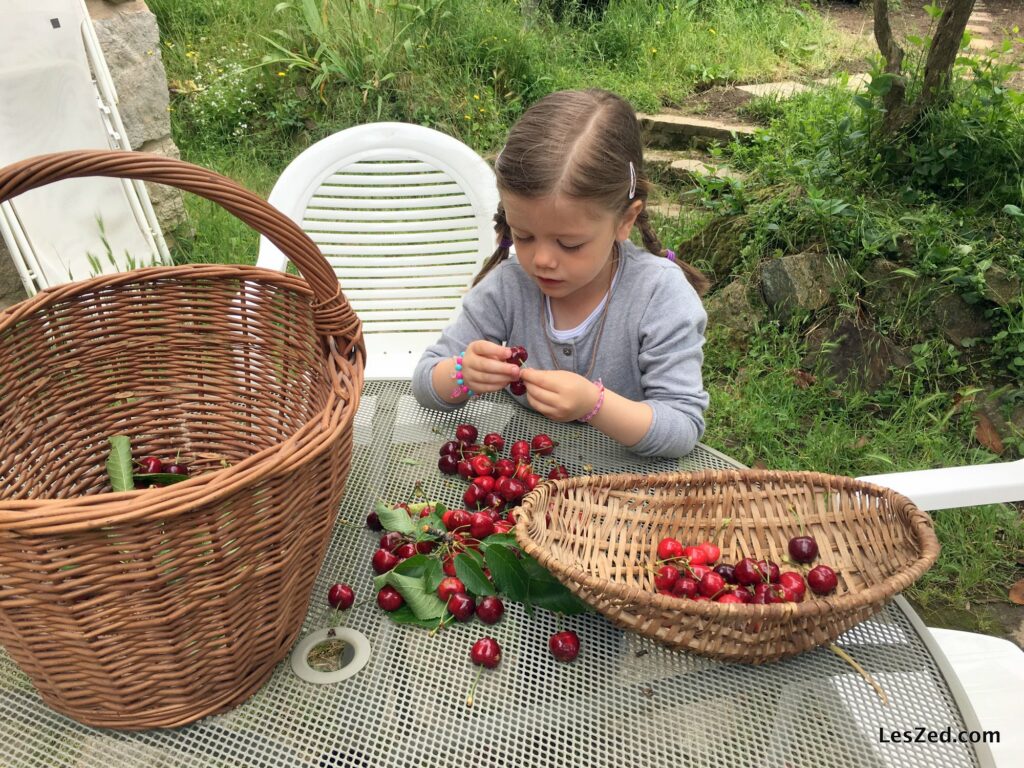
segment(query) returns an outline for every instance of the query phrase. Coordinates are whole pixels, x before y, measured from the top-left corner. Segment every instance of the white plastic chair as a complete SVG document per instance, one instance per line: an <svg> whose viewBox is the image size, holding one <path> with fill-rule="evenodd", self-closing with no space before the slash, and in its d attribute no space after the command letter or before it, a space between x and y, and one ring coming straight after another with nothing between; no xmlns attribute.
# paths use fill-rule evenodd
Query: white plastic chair
<svg viewBox="0 0 1024 768"><path fill-rule="evenodd" d="M1008 768L1024 765L1024 742L1019 733L1020 714L1019 703L1020 691L1024 689L1024 651L1008 641L976 633L930 627L931 640L948 662L976 713L982 729L1000 731L1001 743L989 745L997 766ZM909 498L924 511L1024 501L1024 459L1019 461L866 476L859 479L896 490Z"/></svg>
<svg viewBox="0 0 1024 768"><path fill-rule="evenodd" d="M83 0L9 0L2 5L0 29L0 166L39 154L74 149L131 149L117 107L118 98ZM94 177L66 181L29 192L0 205L0 230L28 295L57 284L156 263L169 263L169 253L143 182Z"/></svg>
<svg viewBox="0 0 1024 768"><path fill-rule="evenodd" d="M472 280L495 246L492 219L499 203L495 177L487 163L469 147L451 136L425 127L402 123L370 123L340 131L307 148L286 167L273 189L268 201L294 220L313 238L334 268L348 300L362 320L368 353L365 378L409 378L422 352L453 319ZM285 271L287 258L269 241L261 237L257 266Z"/></svg>

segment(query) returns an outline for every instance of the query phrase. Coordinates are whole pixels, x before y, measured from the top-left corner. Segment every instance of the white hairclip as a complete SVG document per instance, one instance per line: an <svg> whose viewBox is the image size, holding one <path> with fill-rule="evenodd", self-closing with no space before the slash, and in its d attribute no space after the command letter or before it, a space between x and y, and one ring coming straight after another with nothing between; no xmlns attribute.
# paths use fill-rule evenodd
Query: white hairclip
<svg viewBox="0 0 1024 768"><path fill-rule="evenodd" d="M630 184L628 196L630 200L634 199L636 191L636 186L637 178L635 168L633 163L631 160L629 163L630 180Z"/></svg>

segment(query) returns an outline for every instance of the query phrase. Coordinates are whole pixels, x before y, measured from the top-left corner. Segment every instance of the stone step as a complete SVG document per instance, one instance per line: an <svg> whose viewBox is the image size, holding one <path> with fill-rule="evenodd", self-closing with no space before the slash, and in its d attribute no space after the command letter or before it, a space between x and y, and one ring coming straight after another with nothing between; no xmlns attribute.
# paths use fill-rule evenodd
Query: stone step
<svg viewBox="0 0 1024 768"><path fill-rule="evenodd" d="M642 128L646 133L647 145L651 147L670 149L705 148L715 142L727 143L735 139L742 142L749 141L756 131L756 126L738 122L726 122L687 115L667 114L650 115L641 113L637 115Z"/></svg>
<svg viewBox="0 0 1024 768"><path fill-rule="evenodd" d="M969 42L969 46L971 50L980 51L986 51L992 49L996 44L995 42L989 39L981 38L971 38Z"/></svg>
<svg viewBox="0 0 1024 768"><path fill-rule="evenodd" d="M969 21L973 22L986 23L991 24L994 20L992 16L988 13L983 11L976 11L970 16Z"/></svg>
<svg viewBox="0 0 1024 768"><path fill-rule="evenodd" d="M867 73L853 73L848 75L846 86L849 90L858 91L866 88L870 81L870 75ZM823 85L837 85L841 79L840 75L827 78L818 79L813 82Z"/></svg>
<svg viewBox="0 0 1024 768"><path fill-rule="evenodd" d="M974 35L981 37L986 37L992 34L990 26L972 22L966 25L966 29Z"/></svg>
<svg viewBox="0 0 1024 768"><path fill-rule="evenodd" d="M758 97L772 96L781 99L787 98L798 93L804 92L810 89L808 85L794 81L781 81L778 82L750 84L735 86L740 90Z"/></svg>
<svg viewBox="0 0 1024 768"><path fill-rule="evenodd" d="M715 164L710 157L689 155L665 150L652 149L645 152L645 164L660 171L674 180L685 183L696 184L701 177L710 177L726 178L741 182L746 178L745 174L731 169L727 166Z"/></svg>

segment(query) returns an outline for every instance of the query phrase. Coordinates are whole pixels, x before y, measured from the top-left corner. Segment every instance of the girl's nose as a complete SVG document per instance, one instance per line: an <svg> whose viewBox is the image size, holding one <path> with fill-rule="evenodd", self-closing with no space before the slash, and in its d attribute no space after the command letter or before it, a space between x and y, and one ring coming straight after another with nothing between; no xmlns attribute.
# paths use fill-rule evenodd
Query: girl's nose
<svg viewBox="0 0 1024 768"><path fill-rule="evenodd" d="M535 247L534 258L534 262L536 266L545 269L551 269L557 265L557 260L555 251L553 246L544 244L539 244Z"/></svg>

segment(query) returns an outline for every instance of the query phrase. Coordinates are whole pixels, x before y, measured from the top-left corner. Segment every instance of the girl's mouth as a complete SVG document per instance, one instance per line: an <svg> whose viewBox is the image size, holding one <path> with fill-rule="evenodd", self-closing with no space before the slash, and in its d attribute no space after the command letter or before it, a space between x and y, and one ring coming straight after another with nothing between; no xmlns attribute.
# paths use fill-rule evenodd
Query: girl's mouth
<svg viewBox="0 0 1024 768"><path fill-rule="evenodd" d="M548 287L552 287L558 285L564 281L559 280L555 280L544 278L538 276L537 279L541 285Z"/></svg>

